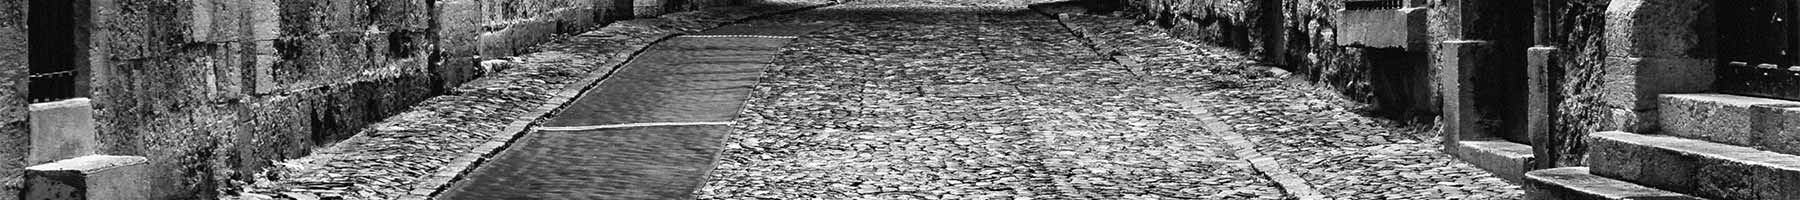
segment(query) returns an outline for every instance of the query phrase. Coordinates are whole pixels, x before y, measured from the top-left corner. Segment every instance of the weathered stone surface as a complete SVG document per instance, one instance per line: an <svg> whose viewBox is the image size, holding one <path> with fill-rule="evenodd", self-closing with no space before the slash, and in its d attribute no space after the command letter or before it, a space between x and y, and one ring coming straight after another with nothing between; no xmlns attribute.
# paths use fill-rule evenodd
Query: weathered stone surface
<svg viewBox="0 0 1800 200"><path fill-rule="evenodd" d="M1619 107L1645 111L1656 108L1656 94L1698 92L1710 89L1714 78L1712 44L1702 39L1714 36L1713 30L1702 28L1704 24L1713 24L1711 2L1699 0L1649 1L1637 0L1615 0L1607 7L1605 42L1607 51L1606 62L1606 81L1608 86L1604 90L1607 103Z"/></svg>
<svg viewBox="0 0 1800 200"><path fill-rule="evenodd" d="M433 61L432 73L437 82L439 90L447 90L472 80L481 75L476 70L476 64L479 60L478 53L479 44L477 39L482 27L480 22L483 18L479 2L472 0L440 0L435 3L438 14L435 22L438 26L435 54L438 59Z"/></svg>
<svg viewBox="0 0 1800 200"><path fill-rule="evenodd" d="M1486 56L1491 54L1493 50L1489 43L1482 41L1448 41L1440 44L1437 53L1438 83L1443 96L1442 121L1442 131L1445 137L1445 147L1452 152L1456 151L1457 141L1468 140L1474 140L1492 136L1495 132L1490 124L1482 123L1483 120L1492 120L1481 112L1478 103L1476 78L1481 77L1477 70L1484 67L1493 67Z"/></svg>
<svg viewBox="0 0 1800 200"><path fill-rule="evenodd" d="M1551 61L1559 68L1550 69L1553 88L1550 101L1553 105L1550 129L1543 137L1533 143L1546 153L1539 156L1540 169L1565 166L1582 166L1582 157L1586 149L1584 139L1588 133L1617 130L1640 131L1632 129L1621 129L1616 124L1625 123L1615 119L1637 119L1636 113L1629 117L1615 117L1615 108L1603 102L1605 59L1604 35L1606 31L1604 17L1609 0L1538 0L1533 5L1544 5L1533 12L1539 13L1535 36L1539 36L1535 45L1549 46L1557 48ZM1622 113L1633 113L1627 110Z"/></svg>
<svg viewBox="0 0 1800 200"><path fill-rule="evenodd" d="M27 121L29 117L29 111L26 107L27 81L29 59L27 23L26 19L28 2L24 0L0 0L0 44L11 44L9 45L0 45L0 200L16 199L21 181L22 168L28 165L25 159L29 156L30 138Z"/></svg>
<svg viewBox="0 0 1800 200"><path fill-rule="evenodd" d="M1556 60L1556 47L1537 46L1528 49L1527 82L1528 91L1526 107L1526 132L1530 138L1530 142L1539 144L1552 143L1553 137L1549 137L1553 122L1551 117L1555 114L1553 108L1554 91L1557 87L1553 81L1559 77L1554 77L1550 70L1560 68ZM1533 149L1533 156L1549 156L1555 152L1544 149ZM1536 166L1527 166L1527 168L1536 168Z"/></svg>
<svg viewBox="0 0 1800 200"><path fill-rule="evenodd" d="M1776 139L1771 136L1786 128L1781 123L1786 120L1779 114L1787 108L1800 107L1800 102L1723 94L1665 94L1660 97L1661 107L1659 109L1663 133L1678 136L1722 143L1754 147L1765 139Z"/></svg>
<svg viewBox="0 0 1800 200"><path fill-rule="evenodd" d="M1713 47L1704 38L1713 37L1712 30L1704 29L1702 24L1713 24L1711 0L1613 0L1609 5L1606 15L1606 25L1609 29L1606 38L1610 56L1617 57L1673 58L1689 57L1694 58L1711 58Z"/></svg>
<svg viewBox="0 0 1800 200"><path fill-rule="evenodd" d="M1339 29L1337 40L1344 45L1380 48L1397 48L1413 50L1428 50L1428 36L1426 32L1427 10L1423 8L1404 8L1400 9L1352 10L1339 10L1337 14L1338 20L1336 25Z"/></svg>
<svg viewBox="0 0 1800 200"><path fill-rule="evenodd" d="M1525 187L1527 191L1525 199L1544 200L1617 200L1640 199L1676 200L1700 200L1701 198L1686 195L1642 186L1589 174L1589 169L1585 167L1566 167L1531 171L1525 174L1527 180Z"/></svg>
<svg viewBox="0 0 1800 200"><path fill-rule="evenodd" d="M1521 183L1523 174L1529 169L1530 164L1533 160L1532 148L1528 145L1505 141L1457 141L1459 150L1454 151L1456 156L1464 161L1472 164L1508 181L1515 183Z"/></svg>
<svg viewBox="0 0 1800 200"><path fill-rule="evenodd" d="M1608 106L1631 109L1639 111L1649 111L1656 108L1656 95L1662 94L1702 92L1711 88L1714 77L1713 59L1607 57L1604 78L1604 84L1601 88L1601 97Z"/></svg>
<svg viewBox="0 0 1800 200"><path fill-rule="evenodd" d="M92 106L86 97L60 101L31 104L31 152L31 156L26 160L32 164L40 164L65 159L95 154L98 144L95 129Z"/></svg>
<svg viewBox="0 0 1800 200"><path fill-rule="evenodd" d="M1079 2L1085 12L1111 12L1121 6L1128 16L1134 16L1167 29L1177 38L1244 50L1261 57L1256 59L1268 64L1280 65L1312 82L1327 85L1352 99L1376 105L1380 114L1399 118L1428 117L1437 113L1439 106L1433 95L1436 90L1428 86L1432 76L1428 51L1440 38L1428 37L1426 24L1430 16L1422 9L1408 9L1388 14L1370 14L1370 18L1414 18L1404 21L1370 20L1373 24L1352 22L1358 16L1340 15L1342 0L1303 0L1293 1L1271 0L1143 0L1115 1L1095 0ZM1419 33L1403 38L1388 38L1385 33L1355 30L1364 25L1390 27L1404 25L1407 31ZM1393 42L1410 45L1398 52L1373 51L1362 48L1346 48L1353 46L1391 47ZM1404 7L1434 7L1422 0L1403 1ZM1352 38L1386 38L1382 44L1366 44Z"/></svg>
<svg viewBox="0 0 1800 200"><path fill-rule="evenodd" d="M1590 153L1587 159L1595 175L1637 183L1649 187L1714 199L1800 199L1800 156L1759 150L1753 148L1667 136L1645 135L1622 132L1602 132L1590 134Z"/></svg>
<svg viewBox="0 0 1800 200"><path fill-rule="evenodd" d="M148 174L156 173L145 166L147 158L135 156L90 155L68 159L26 168L27 187L21 197L30 200L122 200L155 199L163 192L171 192L142 179Z"/></svg>

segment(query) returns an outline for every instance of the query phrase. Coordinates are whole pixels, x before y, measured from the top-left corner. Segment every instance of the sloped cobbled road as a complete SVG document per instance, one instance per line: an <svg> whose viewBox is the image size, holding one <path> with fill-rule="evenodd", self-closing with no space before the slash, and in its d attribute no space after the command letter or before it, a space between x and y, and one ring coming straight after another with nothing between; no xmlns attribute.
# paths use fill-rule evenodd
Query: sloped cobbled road
<svg viewBox="0 0 1800 200"><path fill-rule="evenodd" d="M1132 72L1089 48L1055 20L1024 8L1029 2L987 1L897 1L866 0L748 23L823 23L837 26L801 38L786 48L751 99L708 185L698 192L702 199L1283 199L1281 190L1231 153L1224 143L1202 129L1196 117L1152 88L1129 84Z"/></svg>
<svg viewBox="0 0 1800 200"><path fill-rule="evenodd" d="M1193 105L1215 112L1224 123L1241 130L1261 151L1285 163L1328 199L1507 199L1517 195L1517 188L1435 152L1433 136L1397 136L1403 131L1350 114L1334 99L1286 85L1279 79L1243 68L1244 58L1184 47L1139 47L1172 41L1164 35L1157 41L1146 40L1149 31L1114 22L1111 30L1093 30L1117 38L1083 39L1054 19L1026 9L1025 5L1049 0L862 0L798 13L745 22L753 24L825 24L833 27L801 37L786 47L756 87L705 186L696 193L702 199L1295 199L1236 153L1223 133L1208 132ZM1108 49L1144 55L1144 66L1122 66ZM1362 128L1366 131L1321 131L1298 136L1280 131L1296 127L1320 130ZM1321 134L1370 139L1361 135L1380 135L1393 139L1342 141ZM1340 156L1390 161L1333 164ZM1268 102L1279 107L1256 106Z"/></svg>

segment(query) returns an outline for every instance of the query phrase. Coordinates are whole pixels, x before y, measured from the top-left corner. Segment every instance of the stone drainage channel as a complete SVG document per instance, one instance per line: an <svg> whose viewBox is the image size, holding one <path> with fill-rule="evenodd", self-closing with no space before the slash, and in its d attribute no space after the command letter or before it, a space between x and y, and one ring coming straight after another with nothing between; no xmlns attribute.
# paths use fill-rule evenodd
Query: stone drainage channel
<svg viewBox="0 0 1800 200"><path fill-rule="evenodd" d="M701 186L721 148L721 140L733 130L729 126L768 64L780 53L780 48L798 36L828 27L824 25L765 25L761 26L729 26L661 41L622 67L615 76L609 77L543 124L442 193L438 199L691 199L693 190Z"/></svg>

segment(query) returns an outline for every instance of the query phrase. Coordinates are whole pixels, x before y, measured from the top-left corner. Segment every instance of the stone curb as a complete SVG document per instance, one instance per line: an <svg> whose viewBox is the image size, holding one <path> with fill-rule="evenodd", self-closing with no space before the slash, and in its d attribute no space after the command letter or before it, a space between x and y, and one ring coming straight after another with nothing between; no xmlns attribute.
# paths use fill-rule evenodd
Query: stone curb
<svg viewBox="0 0 1800 200"><path fill-rule="evenodd" d="M662 41L686 33L666 33L649 36L643 38L655 38L650 42L628 45L633 50L615 52L611 59L605 61L608 70L602 75L588 77L571 84L572 87L564 88L541 106L517 118L496 134L500 136L477 147L472 151L451 161L448 165L433 174L408 194L398 199L405 200L425 200L434 199L436 195L449 188L455 181L460 179L503 150L526 133L541 120L547 118L550 114L562 109L583 93L596 87L636 56L644 52L653 45ZM762 13L746 16L729 22L716 24L720 26L775 15L785 14L833 5L837 3L820 4Z"/></svg>

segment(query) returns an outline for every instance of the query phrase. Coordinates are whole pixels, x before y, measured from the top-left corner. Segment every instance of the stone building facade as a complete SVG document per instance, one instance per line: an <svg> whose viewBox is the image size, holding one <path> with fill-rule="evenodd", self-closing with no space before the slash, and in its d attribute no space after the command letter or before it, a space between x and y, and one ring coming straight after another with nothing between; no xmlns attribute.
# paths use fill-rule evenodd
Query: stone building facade
<svg viewBox="0 0 1800 200"><path fill-rule="evenodd" d="M1190 39L1243 49L1270 64L1279 65L1385 110L1439 118L1446 152L1527 187L1531 199L1703 198L1720 199L1800 199L1800 157L1796 147L1800 101L1794 77L1799 76L1800 23L1794 23L1800 2L1778 0L1545 0L1525 1L1443 0L1115 0L1134 14Z"/></svg>
<svg viewBox="0 0 1800 200"><path fill-rule="evenodd" d="M0 0L0 45L0 64L0 199L10 198L18 196L17 192L22 183L21 170L27 165L26 158L30 141L26 125L28 118L24 94L27 90L24 83L27 75L26 65L29 63L26 18L28 8L26 0Z"/></svg>
<svg viewBox="0 0 1800 200"><path fill-rule="evenodd" d="M550 40L555 34L575 32L642 13L658 14L727 4L725 0L635 0L664 6L636 8L633 0L391 0L369 1L301 0L76 0L50 6L19 0L0 0L0 45L0 106L0 135L0 187L0 199L16 198L21 168L37 163L26 162L32 136L27 132L26 72L28 55L27 40L38 44L67 45L80 51L66 54L81 71L82 97L91 97L95 154L149 157L148 170L159 171L146 179L159 187L163 199L204 199L219 196L217 189L244 183L251 175L277 160L304 156L312 149L350 137L364 127L482 75L480 60L499 59L527 51L530 46ZM35 18L57 26L38 27L64 30L74 38L42 38L25 34L27 9L73 16Z"/></svg>

